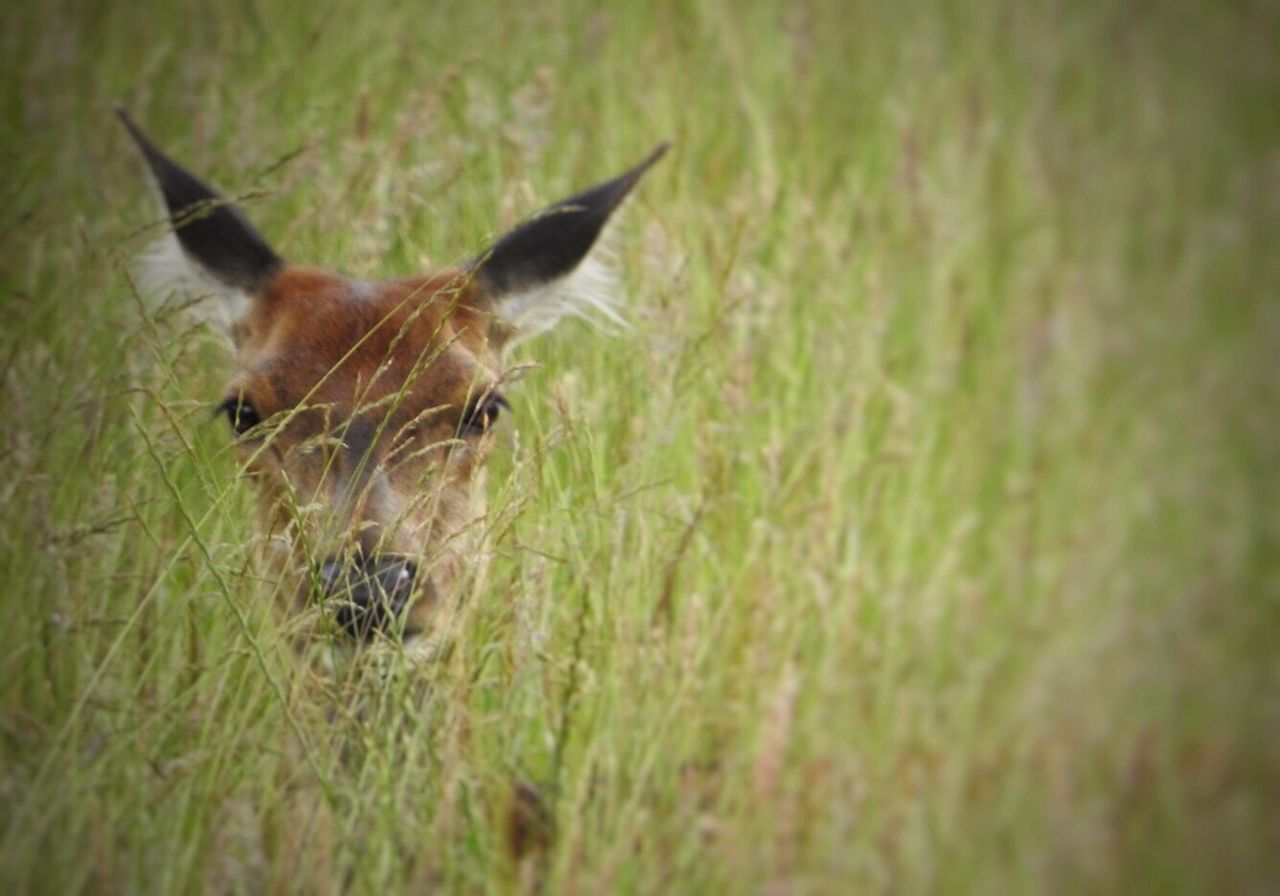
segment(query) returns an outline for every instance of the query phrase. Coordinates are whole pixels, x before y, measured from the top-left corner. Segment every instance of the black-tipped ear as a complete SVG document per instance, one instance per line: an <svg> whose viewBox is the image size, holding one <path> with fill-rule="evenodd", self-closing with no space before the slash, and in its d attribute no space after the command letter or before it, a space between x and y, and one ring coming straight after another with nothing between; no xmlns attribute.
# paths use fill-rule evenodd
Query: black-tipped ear
<svg viewBox="0 0 1280 896"><path fill-rule="evenodd" d="M588 254L609 218L642 176L669 149L670 143L662 143L642 162L622 175L555 204L499 239L490 250L471 264L476 276L495 298L508 294L542 286L570 274Z"/></svg>
<svg viewBox="0 0 1280 896"><path fill-rule="evenodd" d="M253 295L283 266L283 261L240 211L211 188L163 154L142 132L122 107L116 107L117 115L141 151L162 195L179 243L184 252L218 281L230 287Z"/></svg>

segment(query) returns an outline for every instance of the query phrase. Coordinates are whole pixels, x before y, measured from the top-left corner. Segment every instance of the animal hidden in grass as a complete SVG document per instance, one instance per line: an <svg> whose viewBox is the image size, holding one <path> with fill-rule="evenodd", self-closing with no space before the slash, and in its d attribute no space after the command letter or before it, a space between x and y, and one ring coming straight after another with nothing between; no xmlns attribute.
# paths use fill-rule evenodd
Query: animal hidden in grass
<svg viewBox="0 0 1280 896"><path fill-rule="evenodd" d="M337 628L357 639L405 637L429 631L434 610L453 595L475 553L476 532L486 510L483 468L493 448L492 426L509 407L503 393L510 348L570 315L616 315L607 272L592 252L605 225L642 176L668 149L664 143L630 171L560 202L513 229L470 262L431 273L371 283L283 260L238 208L163 154L122 108L117 114L138 146L163 201L171 229L142 260L145 288L209 295L236 348L235 370L219 401L244 469L258 482L263 520L298 585L285 589L293 607L320 604Z"/></svg>

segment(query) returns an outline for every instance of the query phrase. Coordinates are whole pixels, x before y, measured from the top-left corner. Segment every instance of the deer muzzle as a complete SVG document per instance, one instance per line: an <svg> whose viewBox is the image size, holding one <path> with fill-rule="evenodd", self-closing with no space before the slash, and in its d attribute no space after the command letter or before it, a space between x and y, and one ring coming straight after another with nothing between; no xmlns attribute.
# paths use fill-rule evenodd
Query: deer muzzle
<svg viewBox="0 0 1280 896"><path fill-rule="evenodd" d="M417 564L405 555L387 553L370 556L358 555L353 559L332 558L322 563L319 574L322 601L338 625L351 636L360 640L368 640L378 633L394 636L413 634L407 623L408 609L430 583L419 577Z"/></svg>

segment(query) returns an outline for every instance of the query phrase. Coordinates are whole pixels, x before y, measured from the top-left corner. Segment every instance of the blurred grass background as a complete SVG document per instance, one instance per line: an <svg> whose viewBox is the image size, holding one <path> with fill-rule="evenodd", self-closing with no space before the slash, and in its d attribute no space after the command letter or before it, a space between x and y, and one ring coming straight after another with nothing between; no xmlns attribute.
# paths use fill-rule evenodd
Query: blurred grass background
<svg viewBox="0 0 1280 896"><path fill-rule="evenodd" d="M514 4L17 2L0 11L2 59L0 562L0 878L8 892L1099 892L1268 892L1280 871L1280 623L1276 463L1280 334L1280 13L1272 3L746 3ZM231 359L199 326L136 299L125 272L156 218L135 153L109 111L119 98L171 153L242 201L284 256L364 276L402 274L464 258L539 205L618 172L665 137L676 141L614 232L634 333L612 339L572 323L520 352L538 365L515 394L515 422L491 479L491 563L450 625L454 647L425 668L359 656L330 671L297 652L256 565L251 487L237 480L224 426L210 417Z"/></svg>

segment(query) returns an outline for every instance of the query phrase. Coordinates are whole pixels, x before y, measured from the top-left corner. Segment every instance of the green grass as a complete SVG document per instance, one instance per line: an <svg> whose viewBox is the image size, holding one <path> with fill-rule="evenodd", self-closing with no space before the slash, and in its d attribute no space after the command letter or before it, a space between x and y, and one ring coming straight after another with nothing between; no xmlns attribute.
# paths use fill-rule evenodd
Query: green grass
<svg viewBox="0 0 1280 896"><path fill-rule="evenodd" d="M1269 4L865 4L635 3L597 12L582 4L306 4L248 0L239 4L11 3L0 14L3 120L0 499L0 878L6 892L507 892L1265 892L1280 874L1280 491L1277 487L1280 331L1280 18ZM182 315L147 310L130 290L126 266L155 217L135 153L109 111L118 98L179 158L237 196L286 257L365 276L404 273L466 257L538 205L617 172L666 137L676 141L615 230L633 334L614 339L571 324L519 352L538 365L513 396L515 423L490 478L493 561L451 623L452 650L419 669L386 655L322 662L323 644L299 654L257 565L252 488L238 479L224 426L210 417L231 359ZM554 831L516 858L507 845L516 781L539 791Z"/></svg>

